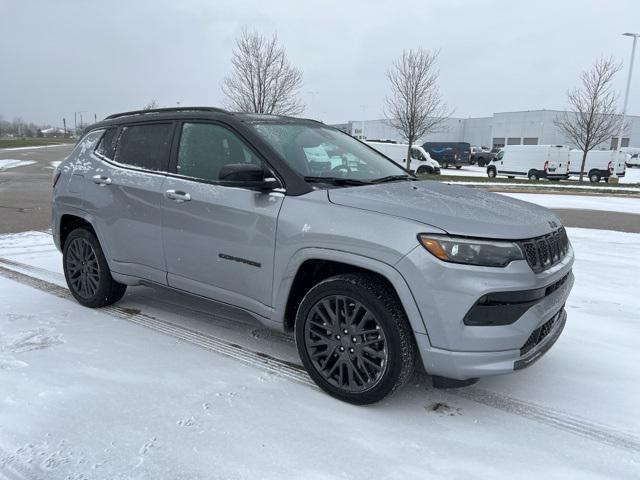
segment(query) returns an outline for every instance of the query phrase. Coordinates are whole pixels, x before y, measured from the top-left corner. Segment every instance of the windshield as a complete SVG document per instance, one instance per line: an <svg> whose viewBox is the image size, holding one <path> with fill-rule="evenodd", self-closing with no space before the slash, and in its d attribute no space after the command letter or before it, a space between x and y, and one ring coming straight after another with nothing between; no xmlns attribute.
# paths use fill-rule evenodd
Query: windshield
<svg viewBox="0 0 640 480"><path fill-rule="evenodd" d="M342 132L319 124L299 123L283 123L266 122L252 124L260 136L276 150L292 168L308 180L337 179L366 182L398 176L409 177L406 171L374 150Z"/></svg>

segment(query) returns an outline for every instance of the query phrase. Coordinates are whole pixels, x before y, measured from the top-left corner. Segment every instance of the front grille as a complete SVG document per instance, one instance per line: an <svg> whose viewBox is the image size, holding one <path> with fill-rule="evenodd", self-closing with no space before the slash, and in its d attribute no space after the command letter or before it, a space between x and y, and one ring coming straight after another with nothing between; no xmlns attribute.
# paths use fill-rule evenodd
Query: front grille
<svg viewBox="0 0 640 480"><path fill-rule="evenodd" d="M549 234L531 239L519 242L526 259L528 263L534 272L538 273L547 269L560 262L565 257L569 250L569 243L564 226Z"/></svg>
<svg viewBox="0 0 640 480"><path fill-rule="evenodd" d="M529 351L541 342L553 329L556 323L560 318L563 311L563 307L549 320L532 332L527 340L520 350L520 355L523 356Z"/></svg>

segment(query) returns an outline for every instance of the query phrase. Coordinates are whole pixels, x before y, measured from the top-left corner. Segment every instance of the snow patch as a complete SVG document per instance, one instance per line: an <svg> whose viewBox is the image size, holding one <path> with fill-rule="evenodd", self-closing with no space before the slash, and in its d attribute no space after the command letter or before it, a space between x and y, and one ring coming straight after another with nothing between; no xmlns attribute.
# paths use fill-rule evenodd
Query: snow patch
<svg viewBox="0 0 640 480"><path fill-rule="evenodd" d="M36 161L28 160L6 159L0 159L0 172L8 169L26 166L31 165L37 163Z"/></svg>

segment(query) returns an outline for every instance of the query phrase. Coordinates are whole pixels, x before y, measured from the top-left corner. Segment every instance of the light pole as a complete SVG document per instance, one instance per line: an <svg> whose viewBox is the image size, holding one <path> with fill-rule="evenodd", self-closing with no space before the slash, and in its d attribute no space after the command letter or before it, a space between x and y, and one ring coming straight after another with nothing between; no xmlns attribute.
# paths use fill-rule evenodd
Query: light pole
<svg viewBox="0 0 640 480"><path fill-rule="evenodd" d="M622 140L624 131L625 119L632 76L636 46L637 40L640 34L636 33L624 33L623 36L633 37L633 43L626 88L620 124L617 146L618 155L616 157L616 164L619 159L622 146ZM616 166L614 163L613 167L613 171L611 175L614 179L613 183L617 182Z"/></svg>

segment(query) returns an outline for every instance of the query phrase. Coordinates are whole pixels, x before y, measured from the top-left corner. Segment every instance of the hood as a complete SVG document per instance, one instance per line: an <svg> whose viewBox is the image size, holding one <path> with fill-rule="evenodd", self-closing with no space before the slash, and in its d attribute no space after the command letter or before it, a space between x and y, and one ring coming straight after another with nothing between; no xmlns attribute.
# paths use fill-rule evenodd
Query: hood
<svg viewBox="0 0 640 480"><path fill-rule="evenodd" d="M327 192L331 203L409 219L444 230L449 234L477 237L516 240L530 238L546 234L558 228L561 224L560 219L548 209L506 196L487 192L462 186L450 185L434 181L403 181L377 185L332 189Z"/></svg>

